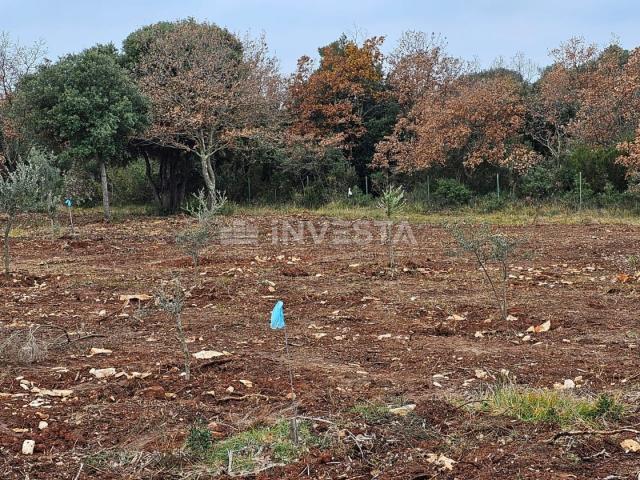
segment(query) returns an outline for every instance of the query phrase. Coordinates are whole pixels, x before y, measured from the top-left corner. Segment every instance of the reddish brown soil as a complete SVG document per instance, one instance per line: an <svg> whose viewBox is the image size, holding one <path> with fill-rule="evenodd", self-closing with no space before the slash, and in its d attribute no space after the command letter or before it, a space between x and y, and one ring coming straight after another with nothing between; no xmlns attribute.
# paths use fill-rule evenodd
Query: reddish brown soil
<svg viewBox="0 0 640 480"><path fill-rule="evenodd" d="M27 365L5 357L0 374L0 478L61 479L82 478L176 478L176 462L192 470L191 459L177 454L191 425L198 419L226 425L223 435L291 414L283 334L269 329L268 316L276 299L284 300L300 415L342 422L367 440L359 446L347 437L324 450L313 450L296 464L264 471L259 478L538 479L635 479L640 471L640 453L625 453L618 443L634 434L574 437L545 442L561 428L552 424L533 424L453 406L454 402L477 398L484 382L475 378L475 368L494 373L506 368L520 385L552 388L554 383L582 375L581 396L611 391L628 403L624 418L602 428L639 425L640 331L638 312L640 285L634 277L615 279L628 268L626 258L639 254L640 230L636 227L604 225L506 227L505 231L524 240L523 254L513 260L510 313L518 319L503 323L472 259L449 254L454 246L444 229L427 225L412 226L418 244L398 246L396 275L385 270L386 248L377 241L369 245L304 242L278 246L270 238L276 218L245 218L260 229L258 245L220 245L207 250L195 288L190 260L178 251L172 236L189 221L185 219L136 218L107 226L88 216L80 220L78 239L49 239L45 230L32 230L12 241L15 275L0 282L0 334L6 336L33 323L54 325L70 331L73 342L67 345L60 329L40 326L41 339L59 344L51 347L45 360ZM140 311L134 301L124 309L120 294L151 294L160 281L178 275L190 291L183 317L191 353L204 349L231 352L223 361L193 360L191 382L180 377L181 356L171 320L147 303ZM370 401L390 402L399 399L418 404L413 416L386 422L368 422L351 411L354 405ZM42 389L71 389L74 393L63 401L55 396L42 406L29 406L37 395L20 387L20 376ZM121 451L171 454L151 462L143 453L135 462L95 462L98 456ZM88 370L114 366L118 372L150 372L149 377L95 379ZM451 472L441 472L426 459L431 452L442 453L457 462ZM552 330L524 342L516 335L549 319ZM24 438L37 441L33 457L20 454ZM112 355L86 356L92 346L112 349ZM37 423L45 417L50 427L40 432ZM253 381L252 389L242 385L240 379ZM464 320L447 320L454 313Z"/></svg>

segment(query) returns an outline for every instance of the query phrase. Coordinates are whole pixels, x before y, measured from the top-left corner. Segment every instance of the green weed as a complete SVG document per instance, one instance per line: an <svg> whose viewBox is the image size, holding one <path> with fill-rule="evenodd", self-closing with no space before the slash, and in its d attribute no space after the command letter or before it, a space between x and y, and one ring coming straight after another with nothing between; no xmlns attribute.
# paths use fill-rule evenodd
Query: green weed
<svg viewBox="0 0 640 480"><path fill-rule="evenodd" d="M489 413L513 417L526 422L545 422L568 426L580 423L593 423L598 420L617 419L621 417L624 407L614 397L604 394L595 399L586 399L558 390L520 388L510 385L493 388L482 401L480 409Z"/></svg>
<svg viewBox="0 0 640 480"><path fill-rule="evenodd" d="M210 438L199 426L192 429L187 439L186 448L199 457L209 466L219 471L224 469L229 475L250 474L269 466L284 465L295 461L311 447L322 443L320 438L313 434L309 422L298 422L298 435L299 441L296 445L292 440L290 421L283 420L271 426L260 426L236 434L226 439L216 442L209 442Z"/></svg>

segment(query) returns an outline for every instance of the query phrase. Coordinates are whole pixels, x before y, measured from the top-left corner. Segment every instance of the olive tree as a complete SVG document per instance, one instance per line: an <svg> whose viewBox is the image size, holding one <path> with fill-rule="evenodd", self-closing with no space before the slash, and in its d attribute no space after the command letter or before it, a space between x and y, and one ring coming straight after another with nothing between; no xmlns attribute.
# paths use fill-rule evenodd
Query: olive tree
<svg viewBox="0 0 640 480"><path fill-rule="evenodd" d="M508 314L508 301L507 294L509 286L509 263L518 245L517 240L501 233L493 232L489 226L485 224L477 226L466 223L445 225L461 250L473 257L487 282L500 309L501 318L506 321ZM490 272L492 263L497 265L498 274L494 275Z"/></svg>
<svg viewBox="0 0 640 480"><path fill-rule="evenodd" d="M176 327L176 335L179 340L184 360L184 372L185 380L189 381L191 377L190 368L190 356L181 316L185 305L185 295L183 287L179 280L176 278L171 281L161 283L155 294L155 302L158 307L169 315L175 323Z"/></svg>
<svg viewBox="0 0 640 480"><path fill-rule="evenodd" d="M204 190L200 190L197 195L193 194L194 205L189 206L185 209L188 214L197 220L197 225L179 232L176 236L176 244L186 253L192 258L194 267L194 277L197 281L200 259L200 253L208 244L213 239L219 234L221 223L219 219L219 214L226 204L227 201L226 194L216 191L212 200L205 194Z"/></svg>
<svg viewBox="0 0 640 480"><path fill-rule="evenodd" d="M7 277L10 272L9 236L17 215L22 213L40 210L48 207L48 199L56 197L60 177L58 171L51 165L47 156L37 152L32 152L27 162L19 162L14 170L4 176L0 176L0 212L6 216L3 234L3 249L4 271Z"/></svg>

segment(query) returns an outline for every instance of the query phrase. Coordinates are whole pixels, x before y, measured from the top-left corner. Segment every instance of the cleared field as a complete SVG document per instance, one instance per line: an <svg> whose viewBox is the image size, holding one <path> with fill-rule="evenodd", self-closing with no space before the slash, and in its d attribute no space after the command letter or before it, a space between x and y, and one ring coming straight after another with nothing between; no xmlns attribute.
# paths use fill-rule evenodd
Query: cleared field
<svg viewBox="0 0 640 480"><path fill-rule="evenodd" d="M639 281L636 275L640 229L630 225L599 224L504 226L498 229L523 241L518 254L510 263L509 320L503 322L480 272L470 256L453 255L454 241L445 229L428 223L409 223L414 240L397 243L397 271L391 276L378 224L313 216L303 213L276 216L267 212L262 215L235 215L231 220L247 234L244 243L227 241L208 249L196 277L190 260L178 251L173 235L190 220L141 217L106 226L90 216L80 217L78 238L49 239L45 230L22 229L12 243L15 275L0 281L1 337L19 346L31 324L37 346L48 347L41 360L26 365L11 348L5 348L0 379L0 470L3 478L209 478L255 471L258 478L448 478L471 479L520 478L634 478L640 470L640 453L626 452L620 442L638 438L640 369ZM182 355L172 321L149 301L122 301L121 295L153 294L160 281L178 277L188 291L183 317L190 354L212 350L224 354L207 360L192 357L190 382L181 377ZM269 313L278 298L285 303L291 362L285 354L282 332L269 330ZM301 418L301 440L297 447L288 440L288 422L293 413L287 366L292 366L297 413ZM199 455L193 445L201 431L210 432L212 442ZM25 439L36 440L33 457L20 453ZM114 368L116 375L98 379L90 369ZM549 331L526 332L549 321ZM577 430L591 432L555 437L557 433ZM108 349L111 353L91 353L92 348Z"/></svg>

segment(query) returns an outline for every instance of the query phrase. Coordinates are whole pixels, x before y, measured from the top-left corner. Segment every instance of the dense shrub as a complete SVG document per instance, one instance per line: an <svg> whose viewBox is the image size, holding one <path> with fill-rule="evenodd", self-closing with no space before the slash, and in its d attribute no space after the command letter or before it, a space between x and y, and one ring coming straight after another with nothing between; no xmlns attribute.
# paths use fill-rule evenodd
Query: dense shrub
<svg viewBox="0 0 640 480"><path fill-rule="evenodd" d="M499 197L496 193L491 193L477 198L474 205L477 209L484 213L491 213L502 209L506 206L507 201L504 195Z"/></svg>
<svg viewBox="0 0 640 480"><path fill-rule="evenodd" d="M553 196L558 190L560 183L558 179L558 169L551 165L547 164L541 164L532 168L523 176L520 188L522 196L537 200Z"/></svg>
<svg viewBox="0 0 640 480"><path fill-rule="evenodd" d="M146 176L145 165L143 159L138 159L125 166L112 169L109 176L112 188L112 200L114 204L121 205L152 203L154 199L152 188Z"/></svg>
<svg viewBox="0 0 640 480"><path fill-rule="evenodd" d="M472 193L464 184L454 179L439 179L436 183L436 187L433 193L434 200L440 205L447 206L457 206L467 204L471 198Z"/></svg>
<svg viewBox="0 0 640 480"><path fill-rule="evenodd" d="M73 165L64 173L63 180L63 194L65 198L69 198L73 200L73 204L79 206L95 206L101 194L100 185L89 171L80 165Z"/></svg>
<svg viewBox="0 0 640 480"><path fill-rule="evenodd" d="M295 192L294 193L292 198L295 205L305 208L317 208L329 202L332 196L330 192L324 189L323 185L316 183L305 187L299 191Z"/></svg>
<svg viewBox="0 0 640 480"><path fill-rule="evenodd" d="M583 181L590 185L590 188L596 193L602 193L608 181L614 188L620 191L626 189L625 171L623 167L615 162L618 153L614 148L601 149L579 146L571 151L564 168L567 172L566 177L575 179L576 175L581 171Z"/></svg>
<svg viewBox="0 0 640 480"><path fill-rule="evenodd" d="M298 175L301 180L302 188L294 191L291 197L296 205L307 208L319 207L333 200L349 200L348 191L358 183L358 178L354 168L349 163L339 152L331 152L322 159L309 174L302 177L299 171Z"/></svg>
<svg viewBox="0 0 640 480"><path fill-rule="evenodd" d="M349 204L356 206L368 206L372 205L374 201L374 197L370 194L365 194L359 187L355 186L351 188L352 194L351 198L349 200Z"/></svg>
<svg viewBox="0 0 640 480"><path fill-rule="evenodd" d="M580 175L575 173L573 180L571 189L563 194L562 200L570 206L578 206L580 203L580 199L582 199L582 206L594 206L596 195L590 184L582 176L582 180L580 180Z"/></svg>
<svg viewBox="0 0 640 480"><path fill-rule="evenodd" d="M625 201L625 196L623 192L618 191L615 187L611 182L607 181L604 186L602 193L598 194L597 197L598 203L602 206L609 207L623 204Z"/></svg>

